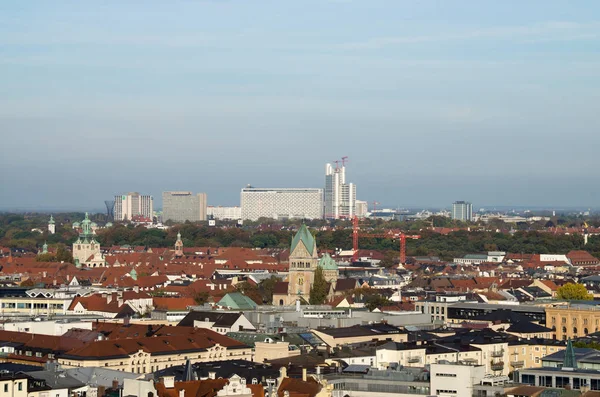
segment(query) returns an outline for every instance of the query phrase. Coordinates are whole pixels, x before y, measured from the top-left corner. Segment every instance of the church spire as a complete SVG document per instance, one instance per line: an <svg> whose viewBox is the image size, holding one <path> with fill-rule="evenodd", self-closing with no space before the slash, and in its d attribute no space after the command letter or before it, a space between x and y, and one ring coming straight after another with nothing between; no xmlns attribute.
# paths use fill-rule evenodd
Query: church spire
<svg viewBox="0 0 600 397"><path fill-rule="evenodd" d="M42 254L47 254L48 252L48 246L46 241L43 245L42 250Z"/></svg>
<svg viewBox="0 0 600 397"><path fill-rule="evenodd" d="M577 363L574 350L571 339L568 339L564 357L563 366L563 368L577 368Z"/></svg>

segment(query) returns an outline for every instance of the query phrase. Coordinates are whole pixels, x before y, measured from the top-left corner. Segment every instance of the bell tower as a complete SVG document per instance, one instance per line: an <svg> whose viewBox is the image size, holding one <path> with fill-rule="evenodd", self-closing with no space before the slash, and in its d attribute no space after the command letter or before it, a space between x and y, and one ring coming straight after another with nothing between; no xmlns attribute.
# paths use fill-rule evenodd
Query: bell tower
<svg viewBox="0 0 600 397"><path fill-rule="evenodd" d="M311 286L314 280L314 275L318 262L318 258L316 242L314 238L304 223L293 238L290 250L289 262L288 291L288 299L292 302L298 298L302 298L308 302Z"/></svg>
<svg viewBox="0 0 600 397"><path fill-rule="evenodd" d="M175 245L175 256L178 257L182 257L183 255L183 243L182 241L180 232L179 233L178 231L177 238Z"/></svg>
<svg viewBox="0 0 600 397"><path fill-rule="evenodd" d="M55 222L52 215L51 215L50 219L48 223L48 230L50 234L55 234Z"/></svg>

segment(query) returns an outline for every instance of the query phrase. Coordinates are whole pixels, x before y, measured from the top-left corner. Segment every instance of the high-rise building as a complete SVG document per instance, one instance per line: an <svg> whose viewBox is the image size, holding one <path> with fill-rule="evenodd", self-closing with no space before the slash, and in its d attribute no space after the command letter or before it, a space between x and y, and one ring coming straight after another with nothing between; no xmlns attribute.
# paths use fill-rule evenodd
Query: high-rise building
<svg viewBox="0 0 600 397"><path fill-rule="evenodd" d="M153 218L153 197L149 195L141 195L137 192L130 192L125 195L115 196L114 211L114 220L119 221L128 220L132 220L133 217L139 216L151 219Z"/></svg>
<svg viewBox="0 0 600 397"><path fill-rule="evenodd" d="M334 168L329 162L326 166L326 177L324 202L325 206L324 210L325 218L330 219L349 218L355 215L356 211L356 188L354 184L350 183L346 183L345 166L337 166Z"/></svg>
<svg viewBox="0 0 600 397"><path fill-rule="evenodd" d="M215 219L222 220L237 220L242 219L241 207L236 206L232 207L214 206L207 206L207 217L211 217Z"/></svg>
<svg viewBox="0 0 600 397"><path fill-rule="evenodd" d="M314 188L258 188L248 187L241 190L241 219L246 220L257 220L262 217L266 218L281 219L299 218L308 219L315 219L322 218L323 204L323 190Z"/></svg>
<svg viewBox="0 0 600 397"><path fill-rule="evenodd" d="M360 218L363 218L367 216L368 210L368 203L365 201L360 200L356 200L355 203L355 215Z"/></svg>
<svg viewBox="0 0 600 397"><path fill-rule="evenodd" d="M162 193L163 203L163 214L162 216L163 222L170 220L174 222L183 222L188 221L192 222L203 221L207 220L207 198L206 193L199 193L195 195L191 192L187 191L171 191Z"/></svg>
<svg viewBox="0 0 600 397"><path fill-rule="evenodd" d="M452 219L463 221L472 221L472 203L467 202L463 201L455 201L452 206Z"/></svg>

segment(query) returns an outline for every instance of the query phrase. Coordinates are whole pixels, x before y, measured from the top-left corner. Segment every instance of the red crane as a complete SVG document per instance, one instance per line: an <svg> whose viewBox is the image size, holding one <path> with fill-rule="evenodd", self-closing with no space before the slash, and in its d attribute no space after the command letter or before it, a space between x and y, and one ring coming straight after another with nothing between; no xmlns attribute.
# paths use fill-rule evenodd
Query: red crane
<svg viewBox="0 0 600 397"><path fill-rule="evenodd" d="M341 160L343 168L344 166L345 168L345 165L348 161L348 156L343 156Z"/></svg>
<svg viewBox="0 0 600 397"><path fill-rule="evenodd" d="M376 211L377 205L381 204L380 203L375 201L372 202L373 208L372 213L374 214Z"/></svg>
<svg viewBox="0 0 600 397"><path fill-rule="evenodd" d="M335 163L336 167L336 170L340 169L339 168L339 166L340 160L334 160L333 163Z"/></svg>
<svg viewBox="0 0 600 397"><path fill-rule="evenodd" d="M353 219L353 261L356 261L358 258L358 243L360 237L369 238L384 238L399 239L400 251L400 263L405 265L406 261L406 239L419 239L422 237L419 235L408 235L403 232L397 233L390 232L384 233L360 233L360 229L359 224L358 217L354 216Z"/></svg>

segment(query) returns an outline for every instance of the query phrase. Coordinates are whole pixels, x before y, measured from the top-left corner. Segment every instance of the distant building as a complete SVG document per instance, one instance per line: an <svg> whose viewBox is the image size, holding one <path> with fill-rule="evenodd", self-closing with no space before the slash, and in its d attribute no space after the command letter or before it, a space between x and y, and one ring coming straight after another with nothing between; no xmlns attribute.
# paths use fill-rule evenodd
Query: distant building
<svg viewBox="0 0 600 397"><path fill-rule="evenodd" d="M52 215L51 215L50 219L48 223L48 232L51 234L55 234L55 222Z"/></svg>
<svg viewBox="0 0 600 397"><path fill-rule="evenodd" d="M473 218L472 203L467 202L463 201L457 201L453 203L452 210L452 219L457 220L464 221L462 222L472 221Z"/></svg>
<svg viewBox="0 0 600 397"><path fill-rule="evenodd" d="M368 210L368 203L365 201L360 200L356 200L355 203L355 215L360 218L363 218L367 216Z"/></svg>
<svg viewBox="0 0 600 397"><path fill-rule="evenodd" d="M235 220L242 219L242 212L241 207L236 206L232 207L212 206L207 206L207 217L211 217L215 219L222 220Z"/></svg>
<svg viewBox="0 0 600 397"><path fill-rule="evenodd" d="M130 192L125 195L115 196L114 211L114 219L117 221L130 220L135 216L141 215L142 217L152 219L153 215L153 197L148 195L140 195L140 193L134 192Z"/></svg>
<svg viewBox="0 0 600 397"><path fill-rule="evenodd" d="M322 218L323 202L323 193L322 189L310 188L260 188L248 187L241 190L241 219L248 220L257 220L262 217L276 219L290 219L294 218L311 219L315 219Z"/></svg>
<svg viewBox="0 0 600 397"><path fill-rule="evenodd" d="M203 221L207 220L207 198L206 193L199 193L195 195L191 192L187 191L168 191L162 193L163 203L163 212L162 216L163 222L170 220L174 222L183 222L188 221L192 222Z"/></svg>
<svg viewBox="0 0 600 397"><path fill-rule="evenodd" d="M350 183L346 183L345 167L334 167L328 163L326 166L326 176L324 202L324 214L325 218L330 219L348 218L354 216L356 211L356 188L354 184Z"/></svg>

